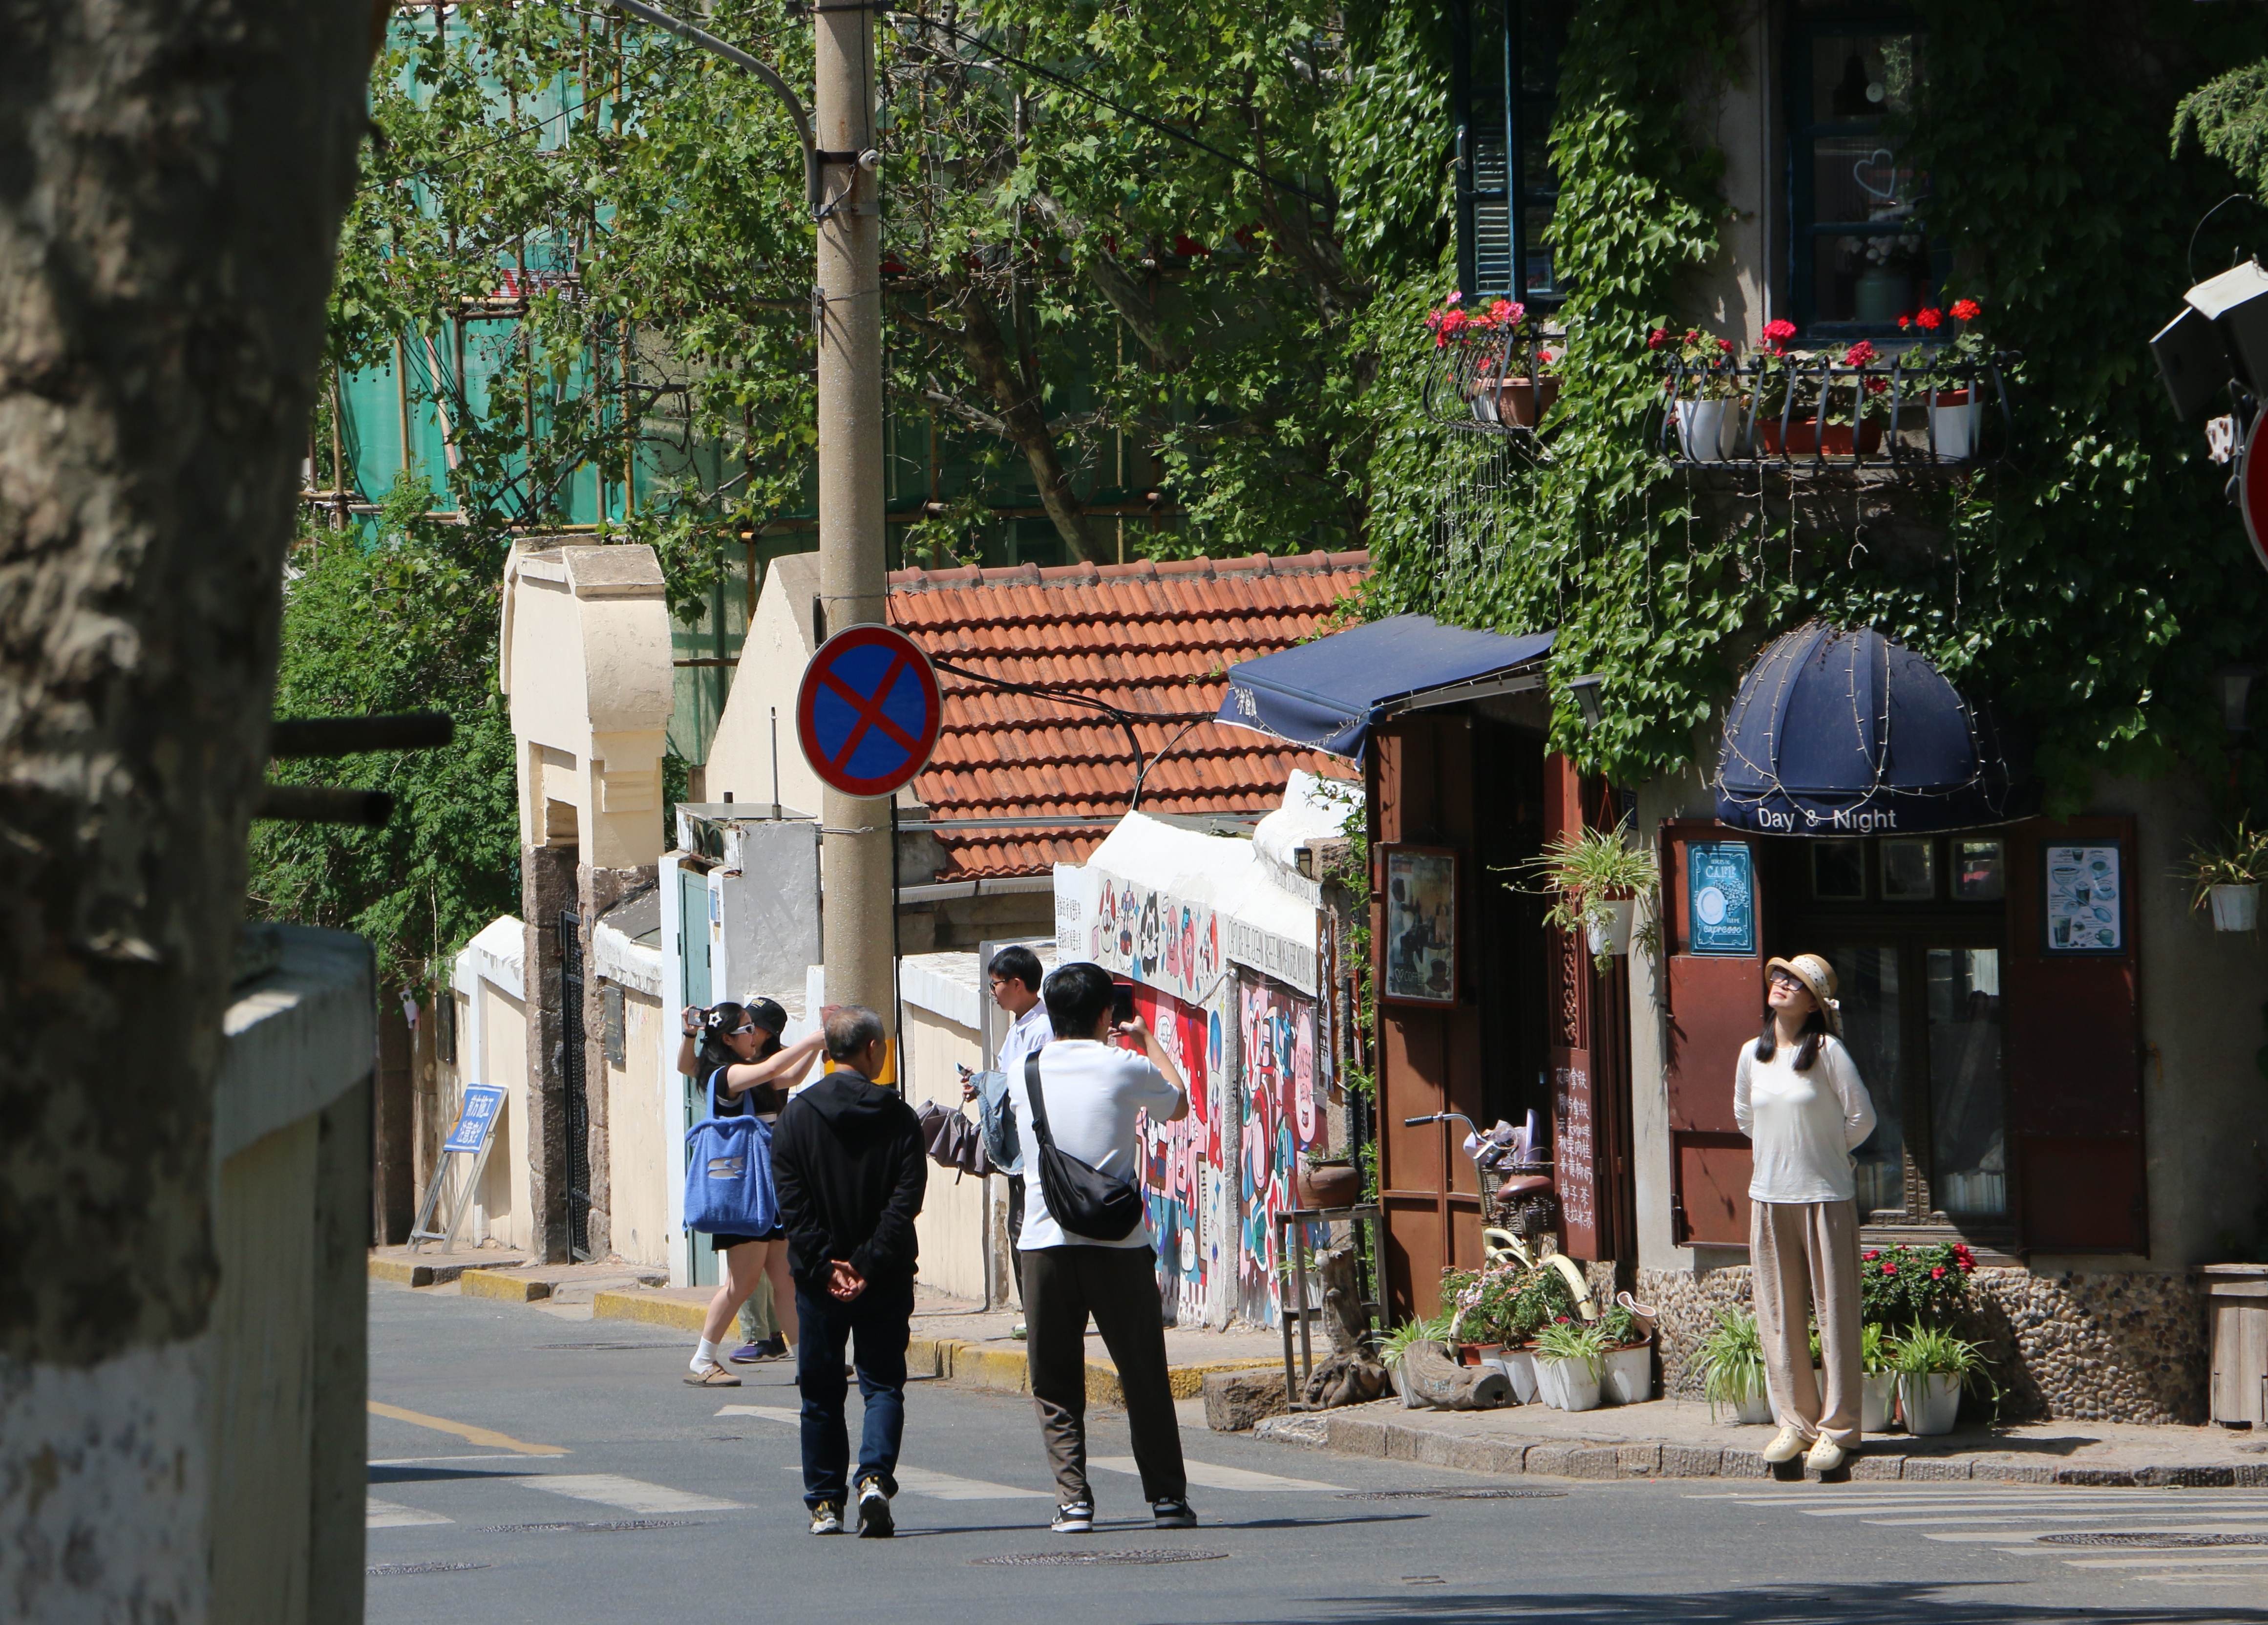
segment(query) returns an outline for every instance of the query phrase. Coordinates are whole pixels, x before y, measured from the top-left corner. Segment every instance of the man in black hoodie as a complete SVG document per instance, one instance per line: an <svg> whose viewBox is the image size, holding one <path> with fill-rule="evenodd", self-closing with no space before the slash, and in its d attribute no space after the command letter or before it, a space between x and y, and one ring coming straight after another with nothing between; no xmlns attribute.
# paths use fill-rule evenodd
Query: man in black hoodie
<svg viewBox="0 0 2268 1625"><path fill-rule="evenodd" d="M903 1394L917 1255L915 1222L924 1196L927 1164L917 1116L900 1096L869 1081L885 1066L888 1052L882 1019L863 1006L832 1006L821 1012L827 1050L836 1068L791 1098L773 1131L772 1165L802 1326L798 1348L803 1468L813 1534L842 1533L849 1455L843 1352L855 1333L855 1364L865 1408L858 1478L859 1535L887 1538L895 1533L890 1505L904 1423Z"/></svg>

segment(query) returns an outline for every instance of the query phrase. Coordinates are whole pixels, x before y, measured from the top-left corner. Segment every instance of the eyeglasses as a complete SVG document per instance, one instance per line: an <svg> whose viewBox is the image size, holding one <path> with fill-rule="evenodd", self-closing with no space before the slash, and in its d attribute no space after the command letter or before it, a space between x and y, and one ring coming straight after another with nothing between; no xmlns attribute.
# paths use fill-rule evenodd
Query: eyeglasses
<svg viewBox="0 0 2268 1625"><path fill-rule="evenodd" d="M730 1030L728 1036L738 1036L759 1030L755 1023L749 1023L738 1029Z"/></svg>
<svg viewBox="0 0 2268 1625"><path fill-rule="evenodd" d="M1776 971L1771 973L1769 980L1771 985L1800 989L1803 985L1800 979L1785 971Z"/></svg>

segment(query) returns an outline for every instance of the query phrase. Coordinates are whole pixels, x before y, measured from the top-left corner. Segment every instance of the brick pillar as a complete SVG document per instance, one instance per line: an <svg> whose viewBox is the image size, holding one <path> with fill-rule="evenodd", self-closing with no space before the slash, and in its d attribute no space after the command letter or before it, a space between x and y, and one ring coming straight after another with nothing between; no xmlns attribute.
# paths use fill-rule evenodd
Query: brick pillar
<svg viewBox="0 0 2268 1625"><path fill-rule="evenodd" d="M603 1259L612 1254L610 1213L611 1203L609 1089L611 1068L605 1052L604 988L592 946L596 925L601 915L632 893L658 884L659 865L620 868L578 868L578 913L583 922L585 1066L589 1128L588 1158L591 1206L588 1217L588 1239L593 1257ZM673 1098L665 1089L664 1099Z"/></svg>
<svg viewBox="0 0 2268 1625"><path fill-rule="evenodd" d="M567 1182L564 1038L558 917L578 905L577 849L572 846L523 846L522 917L525 923L523 982L526 999L528 1130L527 1159L534 1261L553 1264L571 1261Z"/></svg>

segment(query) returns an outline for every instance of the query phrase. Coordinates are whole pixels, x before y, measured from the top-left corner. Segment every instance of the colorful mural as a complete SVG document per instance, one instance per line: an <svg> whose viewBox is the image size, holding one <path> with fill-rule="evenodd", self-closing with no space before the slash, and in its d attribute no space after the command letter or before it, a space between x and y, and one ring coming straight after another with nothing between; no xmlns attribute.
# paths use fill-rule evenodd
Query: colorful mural
<svg viewBox="0 0 2268 1625"><path fill-rule="evenodd" d="M1134 1007L1191 1087L1189 1116L1176 1124L1143 1122L1145 1207L1158 1248L1161 1299L1174 1324L1204 1324L1221 1268L1220 1240L1227 1227L1220 1220L1219 1195L1224 1185L1223 1104L1233 1099L1226 1082L1223 1024L1220 1014L1149 987L1137 986Z"/></svg>
<svg viewBox="0 0 2268 1625"><path fill-rule="evenodd" d="M1326 1142L1325 1076L1319 1075L1314 1002L1278 986L1240 978L1236 985L1245 1088L1238 1175L1241 1225L1237 1262L1238 1312L1246 1318L1274 1325L1279 1317L1282 1285L1278 1270L1278 1234L1272 1215L1297 1206L1296 1172L1300 1153ZM1322 1245L1323 1226L1310 1226L1309 1242Z"/></svg>

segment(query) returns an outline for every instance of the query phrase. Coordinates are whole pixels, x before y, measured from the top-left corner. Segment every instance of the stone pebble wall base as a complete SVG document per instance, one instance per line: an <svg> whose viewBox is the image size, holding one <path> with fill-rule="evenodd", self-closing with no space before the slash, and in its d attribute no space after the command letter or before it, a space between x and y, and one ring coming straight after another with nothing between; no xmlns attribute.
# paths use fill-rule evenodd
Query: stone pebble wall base
<svg viewBox="0 0 2268 1625"><path fill-rule="evenodd" d="M2142 1423L2198 1423L2205 1420L2208 1361L2205 1283L2186 1273L2041 1273L2000 1267L1978 1270L1971 1279L1971 1305L1962 1333L1983 1345L2003 1392L1999 1414L2008 1422L2057 1419ZM1750 1307L1750 1271L1743 1265L1703 1273L1638 1270L1635 1296L1660 1311L1660 1348L1665 1392L1690 1398L1701 1392L1694 1356L1725 1307Z"/></svg>

